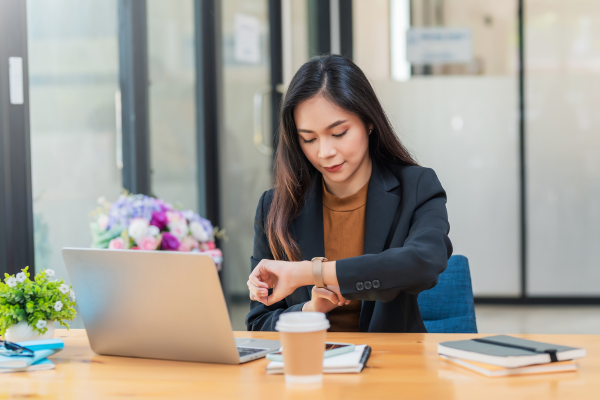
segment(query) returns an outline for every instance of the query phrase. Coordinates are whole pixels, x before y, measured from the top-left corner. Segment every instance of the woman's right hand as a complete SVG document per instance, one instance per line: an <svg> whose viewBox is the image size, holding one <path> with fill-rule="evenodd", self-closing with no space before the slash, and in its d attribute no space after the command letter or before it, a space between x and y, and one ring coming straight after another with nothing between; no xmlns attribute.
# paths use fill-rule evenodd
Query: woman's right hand
<svg viewBox="0 0 600 400"><path fill-rule="evenodd" d="M313 286L311 294L311 300L305 303L302 309L303 312L308 311L314 311L326 313L339 306L350 304L350 300L346 300L341 294L338 286L327 286L327 288L318 288Z"/></svg>

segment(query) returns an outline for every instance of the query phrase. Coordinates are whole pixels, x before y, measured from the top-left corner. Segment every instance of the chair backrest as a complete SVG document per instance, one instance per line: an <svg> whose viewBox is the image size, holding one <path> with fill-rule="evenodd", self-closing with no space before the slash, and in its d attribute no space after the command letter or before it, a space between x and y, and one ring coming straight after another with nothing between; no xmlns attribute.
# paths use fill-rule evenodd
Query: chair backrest
<svg viewBox="0 0 600 400"><path fill-rule="evenodd" d="M419 294L418 303L427 330L431 333L477 333L476 321L472 287L468 259L461 255L452 255L448 261L447 269L439 275L438 283L435 287Z"/></svg>

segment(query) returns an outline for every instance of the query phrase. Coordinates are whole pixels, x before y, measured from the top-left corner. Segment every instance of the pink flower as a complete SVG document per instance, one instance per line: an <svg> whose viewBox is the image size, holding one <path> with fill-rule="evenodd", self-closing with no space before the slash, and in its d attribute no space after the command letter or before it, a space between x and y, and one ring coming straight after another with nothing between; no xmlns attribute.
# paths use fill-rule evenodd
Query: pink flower
<svg viewBox="0 0 600 400"><path fill-rule="evenodd" d="M142 250L156 250L158 246L159 242L159 240L155 237L149 236L145 236L143 237L137 241L138 247Z"/></svg>
<svg viewBox="0 0 600 400"><path fill-rule="evenodd" d="M217 248L216 247L215 243L211 241L207 243L207 246L209 250L213 250Z"/></svg>
<svg viewBox="0 0 600 400"><path fill-rule="evenodd" d="M98 218L98 225L101 230L107 230L109 221L109 217L107 215L103 214Z"/></svg>
<svg viewBox="0 0 600 400"><path fill-rule="evenodd" d="M185 241L181 241L179 246L178 251L183 252L190 252L191 250L190 244Z"/></svg>
<svg viewBox="0 0 600 400"><path fill-rule="evenodd" d="M178 250L179 251L185 252L189 252L199 247L199 243L193 238L189 236L185 237L180 243Z"/></svg>
<svg viewBox="0 0 600 400"><path fill-rule="evenodd" d="M168 223L175 221L181 221L185 222L185 219L180 212L176 211L168 211L165 213L167 218Z"/></svg>
<svg viewBox="0 0 600 400"><path fill-rule="evenodd" d="M109 244L108 248L111 249L123 249L125 248L125 244L124 240L120 237L113 239L109 242Z"/></svg>

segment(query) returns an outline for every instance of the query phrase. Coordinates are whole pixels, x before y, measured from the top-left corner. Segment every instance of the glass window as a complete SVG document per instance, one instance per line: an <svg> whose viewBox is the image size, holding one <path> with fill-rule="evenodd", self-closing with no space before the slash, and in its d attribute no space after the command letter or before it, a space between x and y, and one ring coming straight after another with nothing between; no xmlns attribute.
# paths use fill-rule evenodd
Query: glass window
<svg viewBox="0 0 600 400"><path fill-rule="evenodd" d="M354 2L355 60L371 80L381 101L401 140L413 153L421 165L434 169L447 192L451 239L454 246L454 253L469 257L475 295L483 296L520 296L520 267L518 146L517 2L484 2L477 0L412 0L375 0L367 2Z"/></svg>
<svg viewBox="0 0 600 400"><path fill-rule="evenodd" d="M535 296L596 296L600 295L600 153L600 74L600 2L593 0L575 0L567 2L540 0L527 0L525 4L525 30L526 104L527 109L526 132L528 220L528 294Z"/></svg>
<svg viewBox="0 0 600 400"><path fill-rule="evenodd" d="M90 213L96 206L98 197L117 198L121 188L121 175L116 163L115 95L119 87L118 70L117 1L98 0L82 2L75 0L29 0L27 6L30 95L32 182L34 201L34 232L36 269L53 268L59 277L69 279L60 254L63 247L89 247L92 241L89 227ZM83 327L78 320L72 326Z"/></svg>
<svg viewBox="0 0 600 400"><path fill-rule="evenodd" d="M178 203L186 209L198 210L198 196L196 150L195 54L194 41L194 5L192 0L185 0L176 2L164 0L147 0L148 36L149 100L151 168L151 179L152 194L174 204Z"/></svg>

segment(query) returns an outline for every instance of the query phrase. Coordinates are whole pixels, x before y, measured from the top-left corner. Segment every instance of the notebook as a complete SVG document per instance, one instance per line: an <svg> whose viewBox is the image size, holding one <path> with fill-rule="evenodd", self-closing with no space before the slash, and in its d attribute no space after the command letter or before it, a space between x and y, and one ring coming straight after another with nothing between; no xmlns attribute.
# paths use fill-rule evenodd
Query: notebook
<svg viewBox="0 0 600 400"><path fill-rule="evenodd" d="M21 372L25 372L45 370L55 369L55 364L47 358L42 359L35 362L29 366L24 368L0 368L0 373Z"/></svg>
<svg viewBox="0 0 600 400"><path fill-rule="evenodd" d="M577 362L573 361L564 361L546 364L540 364L515 368L507 368L473 361L469 361L447 356L440 355L441 358L447 361L461 366L490 377L519 375L545 373L577 371Z"/></svg>
<svg viewBox="0 0 600 400"><path fill-rule="evenodd" d="M585 357L586 353L585 349L571 347L522 339L504 335L497 335L488 337L469 340L446 342L438 343L438 353L442 355L509 368L514 368L537 364L545 364L554 361L565 361Z"/></svg>
<svg viewBox="0 0 600 400"><path fill-rule="evenodd" d="M323 365L323 373L360 373L364 368L371 353L371 347L367 345L357 345L354 351L340 355L324 358ZM266 367L267 374L284 374L284 362L278 361L271 361Z"/></svg>

